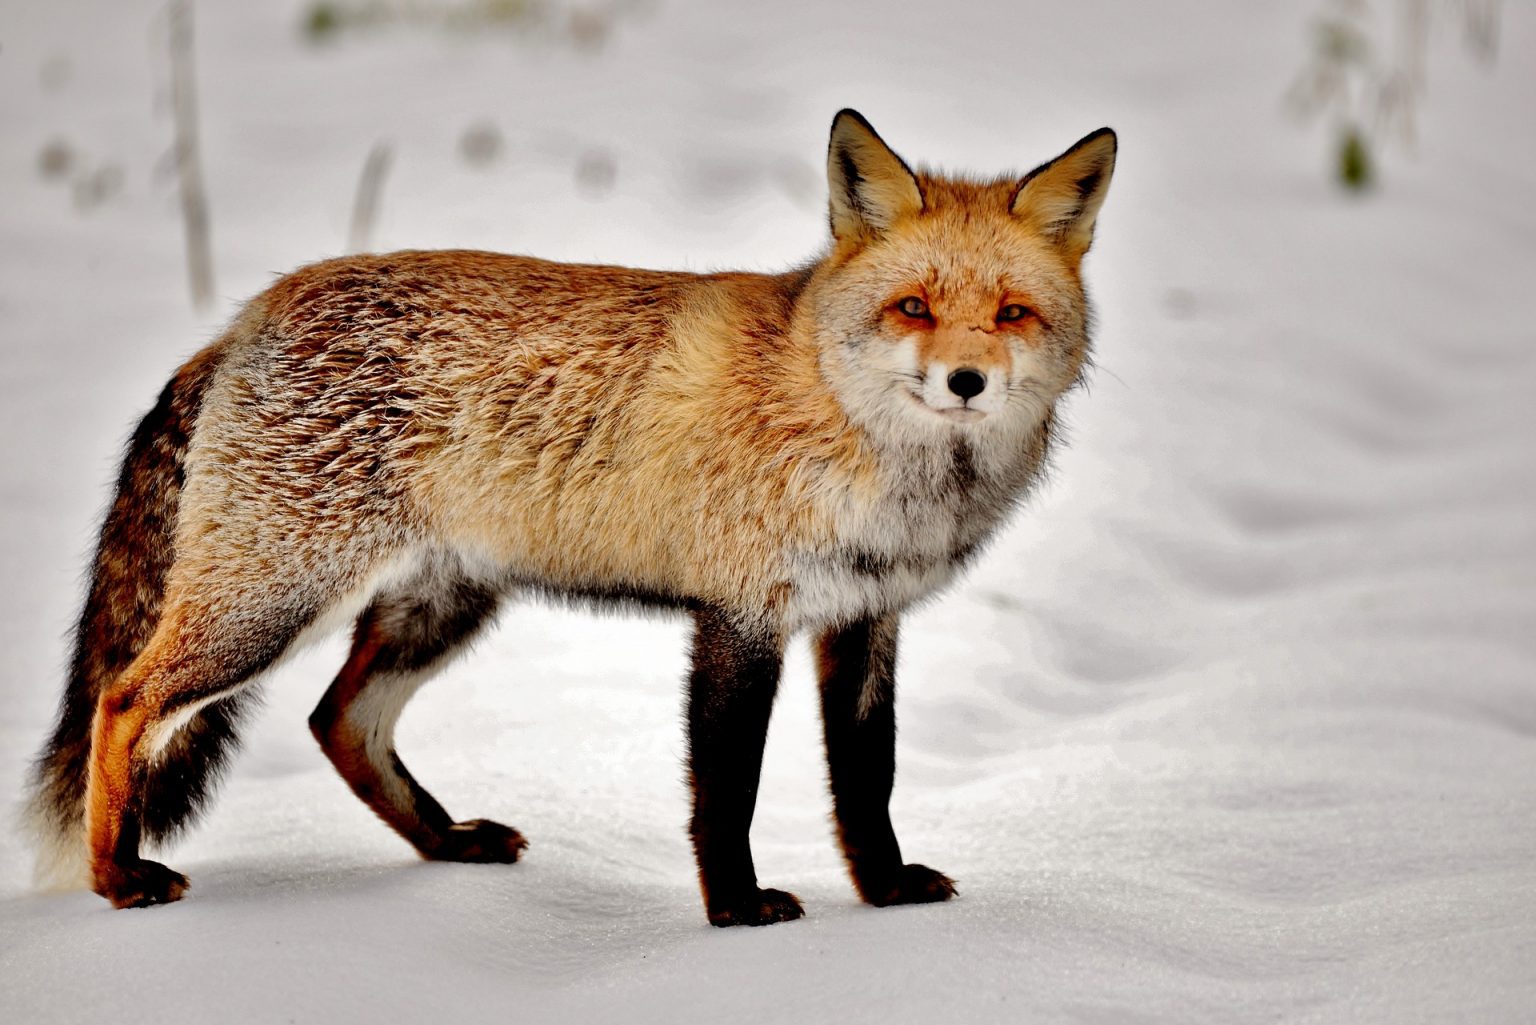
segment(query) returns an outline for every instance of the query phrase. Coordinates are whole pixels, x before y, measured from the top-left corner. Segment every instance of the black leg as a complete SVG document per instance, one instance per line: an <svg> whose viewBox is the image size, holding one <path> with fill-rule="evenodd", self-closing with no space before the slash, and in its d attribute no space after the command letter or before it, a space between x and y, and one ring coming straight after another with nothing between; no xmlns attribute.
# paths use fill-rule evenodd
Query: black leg
<svg viewBox="0 0 1536 1025"><path fill-rule="evenodd" d="M696 630L688 700L690 785L694 796L691 832L708 919L713 925L762 925L799 918L803 913L798 900L787 892L758 888L749 839L769 718L781 668L782 639L741 625L722 612L707 608L694 611Z"/></svg>
<svg viewBox="0 0 1536 1025"><path fill-rule="evenodd" d="M874 620L865 620L821 634L816 642L828 767L838 834L851 877L863 900L878 906L947 900L956 893L954 882L926 866L904 864L887 810L894 780L895 755L894 677L897 640L897 618L889 616Z"/></svg>

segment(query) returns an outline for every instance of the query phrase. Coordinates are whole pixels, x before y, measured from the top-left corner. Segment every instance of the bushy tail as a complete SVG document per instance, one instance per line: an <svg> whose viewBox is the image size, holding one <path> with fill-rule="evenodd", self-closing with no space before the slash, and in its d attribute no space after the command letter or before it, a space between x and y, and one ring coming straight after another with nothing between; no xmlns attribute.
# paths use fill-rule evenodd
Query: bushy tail
<svg viewBox="0 0 1536 1025"><path fill-rule="evenodd" d="M216 344L192 359L174 377L132 435L93 561L89 592L75 632L74 650L56 727L34 765L29 813L39 837L38 880L46 885L76 885L85 881L84 802L94 714L99 696L142 650L158 623L166 576L174 558L174 540L189 438L221 350ZM227 758L242 709L239 694L205 706L164 750L151 770L139 815L145 840L165 840L195 815Z"/></svg>

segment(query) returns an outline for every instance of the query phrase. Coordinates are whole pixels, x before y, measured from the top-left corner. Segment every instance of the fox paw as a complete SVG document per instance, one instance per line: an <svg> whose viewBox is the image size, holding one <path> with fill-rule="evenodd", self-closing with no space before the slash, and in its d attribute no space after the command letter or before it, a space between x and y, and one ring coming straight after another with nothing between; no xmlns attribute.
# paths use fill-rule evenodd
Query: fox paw
<svg viewBox="0 0 1536 1025"><path fill-rule="evenodd" d="M515 863L528 846L527 840L515 829L490 820L477 819L454 824L450 827L441 845L426 855L430 860L478 863Z"/></svg>
<svg viewBox="0 0 1536 1025"><path fill-rule="evenodd" d="M98 881L93 888L95 892L109 900L115 908L143 907L174 902L180 899L190 884L187 877L159 863L148 860L137 860L131 863L114 865L105 881Z"/></svg>
<svg viewBox="0 0 1536 1025"><path fill-rule="evenodd" d="M803 916L804 911L797 897L787 892L775 889L763 889L753 891L740 898L711 906L707 912L710 923L718 927L741 925L758 926L795 920Z"/></svg>
<svg viewBox="0 0 1536 1025"><path fill-rule="evenodd" d="M947 901L958 893L955 882L944 874L920 864L906 864L899 869L894 880L881 887L864 890L865 899L871 904L882 907L903 904L926 903Z"/></svg>

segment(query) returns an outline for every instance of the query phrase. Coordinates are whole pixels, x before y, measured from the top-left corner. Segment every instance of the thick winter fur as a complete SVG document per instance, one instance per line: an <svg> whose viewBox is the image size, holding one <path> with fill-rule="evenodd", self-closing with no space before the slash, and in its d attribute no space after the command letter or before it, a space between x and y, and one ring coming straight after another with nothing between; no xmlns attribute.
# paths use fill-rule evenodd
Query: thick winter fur
<svg viewBox="0 0 1536 1025"><path fill-rule="evenodd" d="M176 900L186 878L139 855L139 840L162 838L194 814L221 760L250 680L302 640L355 618L353 651L310 721L313 732L349 786L425 857L513 862L526 846L518 831L484 820L456 821L415 781L393 749L393 726L408 698L492 617L502 595L519 591L684 609L697 623L689 695L692 830L707 913L715 924L783 922L802 913L792 894L758 888L748 842L763 741L786 639L804 629L818 637L830 775L840 838L858 891L874 905L948 898L955 886L933 869L903 864L886 811L893 771L895 643L900 612L947 584L1037 479L1050 444L1054 402L1078 381L1088 355L1088 313L1079 270L1116 157L1114 135L1104 129L1030 174L980 182L911 171L856 113L835 120L828 157L832 243L824 257L788 274L694 274L569 265L481 252L408 252L325 261L285 277L248 304L225 335L182 369L135 435L103 534L59 726L39 762L35 809L54 852L84 849L93 887L119 907Z"/></svg>
<svg viewBox="0 0 1536 1025"><path fill-rule="evenodd" d="M38 863L38 882L55 887L88 882L83 815L92 719L102 690L135 659L158 622L166 574L173 560L173 542L189 435L220 354L217 344L199 354L177 373L131 438L94 558L87 599L75 631L74 651L54 733L35 765L29 815L42 846ZM146 835L151 840L165 840L202 806L212 782L224 766L246 694L207 705L181 729L145 779Z"/></svg>

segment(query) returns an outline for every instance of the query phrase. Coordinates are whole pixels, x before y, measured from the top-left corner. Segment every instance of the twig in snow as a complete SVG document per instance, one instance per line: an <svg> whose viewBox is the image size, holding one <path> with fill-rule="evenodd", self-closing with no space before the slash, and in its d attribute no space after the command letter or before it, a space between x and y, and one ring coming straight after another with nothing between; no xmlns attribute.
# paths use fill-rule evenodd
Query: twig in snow
<svg viewBox="0 0 1536 1025"><path fill-rule="evenodd" d="M373 147L366 158L357 184L348 236L348 252L362 252L367 250L376 218L383 181L393 155L388 143L380 142Z"/></svg>
<svg viewBox="0 0 1536 1025"><path fill-rule="evenodd" d="M190 0L171 0L168 11L171 82L174 128L174 151L185 234L189 287L193 307L201 312L208 308L214 292L208 204L201 170L198 144L195 84L193 64L193 24Z"/></svg>

